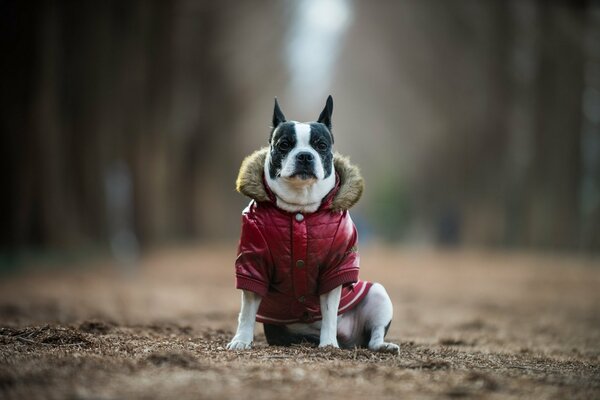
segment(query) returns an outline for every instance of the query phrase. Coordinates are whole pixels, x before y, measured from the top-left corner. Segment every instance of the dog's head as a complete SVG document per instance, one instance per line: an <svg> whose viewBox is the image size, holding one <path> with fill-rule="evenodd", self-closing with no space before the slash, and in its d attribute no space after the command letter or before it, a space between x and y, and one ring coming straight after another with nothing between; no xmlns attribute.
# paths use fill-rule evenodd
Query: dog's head
<svg viewBox="0 0 600 400"><path fill-rule="evenodd" d="M335 172L333 166L333 139L331 117L333 109L333 99L329 95L325 106L317 121L302 123L295 121L287 121L276 99L274 107L273 120L273 126L269 140L270 146L265 162L265 174L267 183L272 191L277 197L277 205L287 211L297 211L314 212L319 206L321 201L335 185Z"/></svg>

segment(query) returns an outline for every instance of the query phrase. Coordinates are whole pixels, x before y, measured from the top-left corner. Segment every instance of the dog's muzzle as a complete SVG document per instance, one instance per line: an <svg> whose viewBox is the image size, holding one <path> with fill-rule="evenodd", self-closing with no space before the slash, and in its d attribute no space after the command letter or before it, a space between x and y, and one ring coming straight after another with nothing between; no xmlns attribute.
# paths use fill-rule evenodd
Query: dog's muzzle
<svg viewBox="0 0 600 400"><path fill-rule="evenodd" d="M309 152L301 152L296 155L295 160L295 169L294 173L291 177L298 177L302 179L316 178L315 170L315 164L314 155Z"/></svg>

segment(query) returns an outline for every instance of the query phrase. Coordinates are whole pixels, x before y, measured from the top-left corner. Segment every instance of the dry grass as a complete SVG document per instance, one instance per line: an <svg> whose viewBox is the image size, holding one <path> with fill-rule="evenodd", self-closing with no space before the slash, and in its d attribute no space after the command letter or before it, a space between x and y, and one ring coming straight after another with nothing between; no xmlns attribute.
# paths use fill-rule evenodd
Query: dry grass
<svg viewBox="0 0 600 400"><path fill-rule="evenodd" d="M25 274L3 278L0 284L0 398L58 398L95 399L132 398L362 398L577 398L600 398L600 266L592 260L513 254L464 252L443 253L421 250L372 247L362 251L363 278L383 282L395 303L395 319L387 337L401 345L400 356L377 354L361 349L347 351L300 346L288 348L267 347L258 327L255 349L244 352L228 352L223 348L234 332L240 296L233 288L234 245L222 248L176 249L149 254L134 273L127 273L112 265L88 265L59 269L33 269Z"/></svg>

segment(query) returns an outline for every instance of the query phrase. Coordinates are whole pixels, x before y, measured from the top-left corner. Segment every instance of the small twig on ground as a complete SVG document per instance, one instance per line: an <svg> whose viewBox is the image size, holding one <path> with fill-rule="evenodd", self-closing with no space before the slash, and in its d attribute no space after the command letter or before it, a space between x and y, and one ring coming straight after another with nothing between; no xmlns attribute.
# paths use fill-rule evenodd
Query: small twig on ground
<svg viewBox="0 0 600 400"><path fill-rule="evenodd" d="M15 339L22 342L33 344L42 344L34 340L19 336L16 336Z"/></svg>

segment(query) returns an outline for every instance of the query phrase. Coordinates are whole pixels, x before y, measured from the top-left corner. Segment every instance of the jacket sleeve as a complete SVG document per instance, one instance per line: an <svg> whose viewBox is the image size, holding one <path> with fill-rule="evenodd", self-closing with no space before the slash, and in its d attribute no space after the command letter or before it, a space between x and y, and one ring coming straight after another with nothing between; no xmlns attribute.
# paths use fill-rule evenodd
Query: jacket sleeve
<svg viewBox="0 0 600 400"><path fill-rule="evenodd" d="M255 221L246 211L242 216L242 230L238 248L238 253L235 264L236 274L236 288L251 291L263 297L267 294L268 290L270 273L271 257L267 243Z"/></svg>
<svg viewBox="0 0 600 400"><path fill-rule="evenodd" d="M359 258L357 245L358 239L356 228L347 211L344 212L333 240L327 263L320 269L319 284L319 295L326 293L330 291L338 286L353 283L358 281L359 269Z"/></svg>

